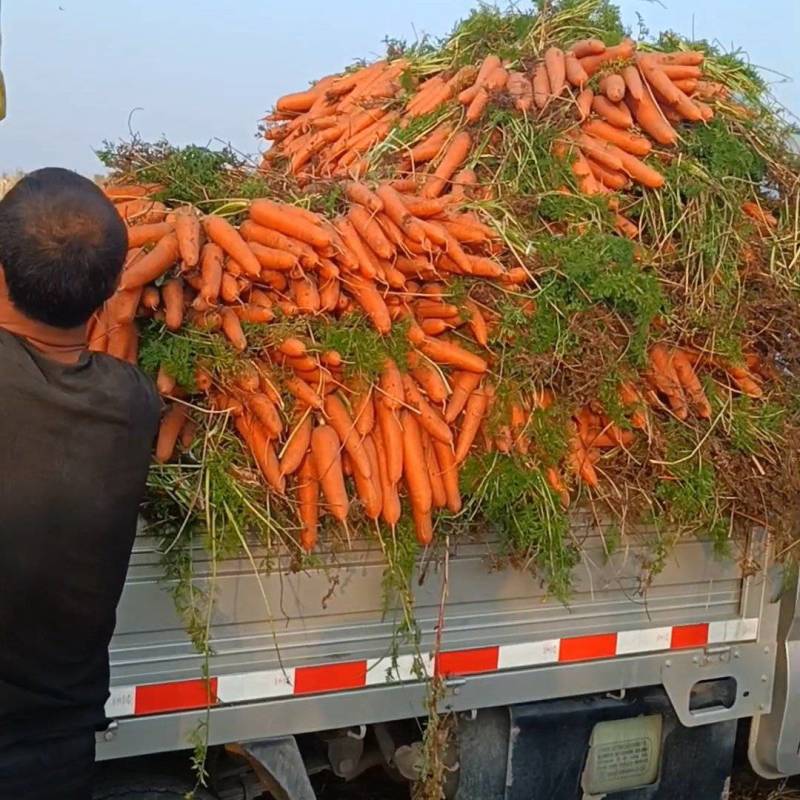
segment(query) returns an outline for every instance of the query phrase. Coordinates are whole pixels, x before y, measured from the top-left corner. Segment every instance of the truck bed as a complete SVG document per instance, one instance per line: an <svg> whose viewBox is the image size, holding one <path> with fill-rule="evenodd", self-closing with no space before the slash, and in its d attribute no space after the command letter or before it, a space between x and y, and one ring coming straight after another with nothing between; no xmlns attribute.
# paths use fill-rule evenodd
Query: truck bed
<svg viewBox="0 0 800 800"><path fill-rule="evenodd" d="M425 692L416 667L442 675L450 688L444 706L455 710L660 682L685 699L684 718L697 725L687 707L698 651L725 654L719 658L703 656L704 677L716 677L719 670L734 672L742 686L736 704L722 713L741 717L770 702L765 684L749 687L751 673L767 669L763 659L774 658L774 645L765 653L761 641L773 643L775 622L767 600L768 555L764 536L754 532L745 550L728 559L715 558L711 544L692 538L682 539L646 589L641 585L642 565L649 552L647 532L638 533L608 557L603 544L606 532L586 515L574 519L572 534L582 542L582 560L574 569L574 587L567 605L549 595L541 581L524 571L492 565L490 542L458 542L449 553L421 565L423 579L415 583L415 617L421 633L419 651L396 640L397 614L383 614L383 557L377 545L355 541L351 549L322 555L322 568L291 574L287 557L277 561L271 574L257 577L249 559L222 562L216 575L217 597L211 628L213 652L208 668L211 683L202 682L204 661L189 641L165 583L155 539L142 535L137 539L111 648L112 692L106 712L119 723L99 746L99 759L186 747L186 735L211 705L211 739L220 742L406 717L423 713ZM445 621L438 658L431 660L446 571ZM206 553L198 547L195 572L202 579L210 567ZM675 670L665 679L664 661L694 667ZM264 554L253 551L257 564Z"/></svg>

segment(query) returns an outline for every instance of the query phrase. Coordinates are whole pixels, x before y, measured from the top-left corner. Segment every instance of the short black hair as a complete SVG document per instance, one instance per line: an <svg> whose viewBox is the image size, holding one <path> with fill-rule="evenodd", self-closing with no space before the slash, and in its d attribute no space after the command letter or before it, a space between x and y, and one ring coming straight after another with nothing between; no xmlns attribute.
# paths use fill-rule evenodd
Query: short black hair
<svg viewBox="0 0 800 800"><path fill-rule="evenodd" d="M60 328L71 328L83 324L114 293L127 251L127 229L112 203L95 183L69 170L58 168L45 168L30 173L18 182L0 202L0 265L4 271L10 298L15 307L27 317Z"/></svg>

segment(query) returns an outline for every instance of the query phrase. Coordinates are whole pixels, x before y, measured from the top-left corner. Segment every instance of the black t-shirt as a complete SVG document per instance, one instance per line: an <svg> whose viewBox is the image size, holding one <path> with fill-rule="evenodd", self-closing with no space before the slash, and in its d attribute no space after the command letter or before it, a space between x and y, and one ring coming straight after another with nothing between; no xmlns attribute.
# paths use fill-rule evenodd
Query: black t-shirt
<svg viewBox="0 0 800 800"><path fill-rule="evenodd" d="M0 328L0 745L33 735L102 726L109 679L108 648L136 530L137 517L160 413L160 400L151 381L131 365L105 355L84 353L75 365L50 360L23 341Z"/></svg>

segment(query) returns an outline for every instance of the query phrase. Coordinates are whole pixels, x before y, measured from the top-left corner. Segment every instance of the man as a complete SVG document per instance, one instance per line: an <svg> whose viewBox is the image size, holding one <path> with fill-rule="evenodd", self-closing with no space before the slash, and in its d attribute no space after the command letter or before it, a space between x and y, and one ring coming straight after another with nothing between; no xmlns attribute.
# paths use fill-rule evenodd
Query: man
<svg viewBox="0 0 800 800"><path fill-rule="evenodd" d="M133 542L160 405L154 385L130 364L86 350L86 322L115 290L127 249L127 231L111 203L94 183L67 170L51 168L28 174L0 202L0 559L0 800L88 800L91 792L95 731L104 726L104 706L109 688L108 646Z"/></svg>

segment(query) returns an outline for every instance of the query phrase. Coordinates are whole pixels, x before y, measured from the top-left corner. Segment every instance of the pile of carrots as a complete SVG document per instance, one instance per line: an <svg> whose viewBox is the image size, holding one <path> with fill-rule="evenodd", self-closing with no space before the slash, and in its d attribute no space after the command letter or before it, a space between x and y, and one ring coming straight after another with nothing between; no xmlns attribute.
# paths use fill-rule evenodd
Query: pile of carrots
<svg viewBox="0 0 800 800"><path fill-rule="evenodd" d="M135 185L105 187L129 227L129 252L118 290L90 323L90 348L135 362L138 348L137 318L157 318L170 332L189 327L220 334L241 354L236 372L221 378L211 365L198 364L192 386L180 386L162 365L157 386L168 402L157 442L156 459L163 463L191 444L195 429L186 398L228 415L270 489L296 504L302 548L315 548L320 513L328 513L346 527L355 497L365 517L396 526L406 496L420 543L432 541L434 510L460 511L459 470L472 452L532 453L532 416L551 407L556 399L550 388L530 389L510 403L499 401L492 341L500 315L473 296L456 300L452 281L463 278L494 283L509 293L533 278L470 204L486 191L468 164L476 138L474 127L492 102L510 104L538 125L559 102L573 105L577 115L559 142L583 193L618 192L635 182L654 190L664 178L643 161L655 143L668 147L678 140L672 122L709 120L713 112L703 99L721 95L721 87L702 81L701 53L640 54L629 39L612 48L597 40L583 40L566 51L551 47L530 72L515 69L490 55L478 66L430 76L397 110L405 61L378 62L345 75L325 77L308 91L279 99L267 136L276 142L265 158L271 166L284 156L295 175L341 180L348 208L335 219L271 199L252 200L239 223L186 206L170 208L149 198L159 187ZM543 464L547 481L566 507L573 480L597 487L602 452L633 447L638 437L649 437L651 411L708 420L713 412L697 374L701 367L726 376L734 390L758 398L768 376L754 355L743 368L711 359L701 352L658 344L651 348L647 373L618 387L629 425L617 426L597 401L576 410L569 421L569 451L561 464ZM381 337L402 332L408 353L404 364L387 357L373 382L359 375L341 354L295 334L273 337L268 346L248 347L246 323L266 326L286 318L325 316L332 324L353 314L365 316ZM392 131L449 103L463 107L461 123L444 122L399 156L395 180L365 181L368 152ZM636 235L636 227L620 215L617 227L623 235Z"/></svg>

